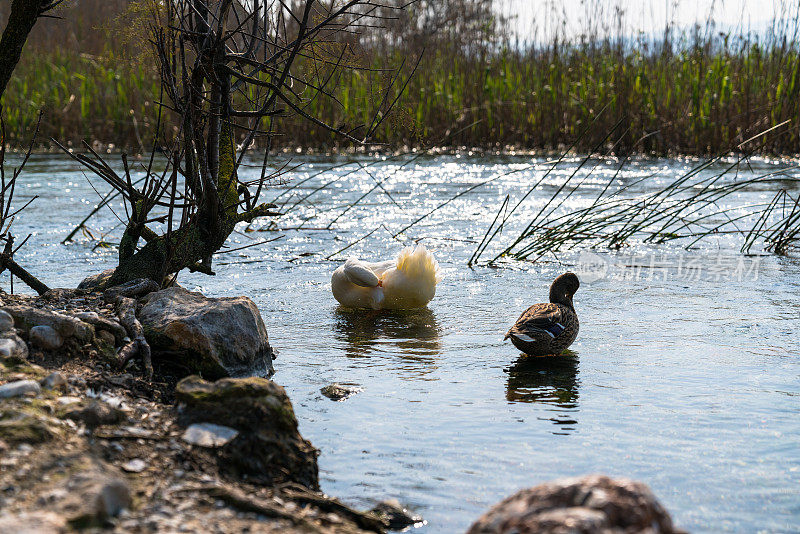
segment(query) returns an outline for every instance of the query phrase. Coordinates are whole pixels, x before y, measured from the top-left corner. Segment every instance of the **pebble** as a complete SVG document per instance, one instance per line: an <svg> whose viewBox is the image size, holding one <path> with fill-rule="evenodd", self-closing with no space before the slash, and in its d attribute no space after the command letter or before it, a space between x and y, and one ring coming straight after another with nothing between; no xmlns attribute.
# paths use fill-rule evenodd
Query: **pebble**
<svg viewBox="0 0 800 534"><path fill-rule="evenodd" d="M19 534L57 534L66 531L66 519L63 517L53 512L41 511L14 513L8 511L0 513L0 532L13 532Z"/></svg>
<svg viewBox="0 0 800 534"><path fill-rule="evenodd" d="M81 320L88 322L99 321L100 319L99 315L95 312L91 311L81 312L76 314L75 317Z"/></svg>
<svg viewBox="0 0 800 534"><path fill-rule="evenodd" d="M129 488L123 480L116 479L106 481L99 489L97 496L96 505L99 517L115 517L123 510L129 507L132 501Z"/></svg>
<svg viewBox="0 0 800 534"><path fill-rule="evenodd" d="M137 458L129 461L122 465L121 467L124 471L134 473L139 473L143 471L147 468L146 462L141 459Z"/></svg>
<svg viewBox="0 0 800 534"><path fill-rule="evenodd" d="M126 418L125 414L118 409L101 401L93 401L83 408L76 408L66 413L63 417L76 421L82 422L89 428L94 428L98 426L105 425L116 424L124 421Z"/></svg>
<svg viewBox="0 0 800 534"><path fill-rule="evenodd" d="M222 447L231 441L238 435L238 431L232 428L220 425L209 423L197 423L189 426L182 436L183 440L191 444L209 448Z"/></svg>
<svg viewBox="0 0 800 534"><path fill-rule="evenodd" d="M78 375L70 375L68 378L68 382L70 385L82 388L85 388L87 384L84 378Z"/></svg>
<svg viewBox="0 0 800 534"><path fill-rule="evenodd" d="M0 386L0 398L8 398L26 395L37 395L41 392L41 388L38 382L31 380L18 380L20 381L11 382Z"/></svg>
<svg viewBox="0 0 800 534"><path fill-rule="evenodd" d="M0 339L0 358L9 358L13 356L17 356L22 358L26 358L28 354L27 345L19 337L14 334L7 338Z"/></svg>
<svg viewBox="0 0 800 534"><path fill-rule="evenodd" d="M53 390L56 389L65 389L67 384L65 377L58 372L54 372L49 375L40 381L40 385L45 389Z"/></svg>
<svg viewBox="0 0 800 534"><path fill-rule="evenodd" d="M10 332L14 331L14 322L13 318L9 313L4 310L0 310L0 333Z"/></svg>
<svg viewBox="0 0 800 534"><path fill-rule="evenodd" d="M64 341L62 337L52 326L42 325L31 327L29 334L29 338L32 344L45 350L54 350L58 349L63 345Z"/></svg>

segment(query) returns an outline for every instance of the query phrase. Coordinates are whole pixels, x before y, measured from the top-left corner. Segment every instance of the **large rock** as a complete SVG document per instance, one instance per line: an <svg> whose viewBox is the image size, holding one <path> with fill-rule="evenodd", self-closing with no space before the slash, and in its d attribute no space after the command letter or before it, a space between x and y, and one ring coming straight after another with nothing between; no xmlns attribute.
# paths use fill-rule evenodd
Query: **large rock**
<svg viewBox="0 0 800 534"><path fill-rule="evenodd" d="M300 435L291 402L282 387L269 380L255 377L239 379L225 378L212 383L195 376L191 376L182 380L176 387L176 399L180 404L179 422L185 426L197 423L210 423L234 428L239 433L230 442L217 449L206 449L217 455L220 467L238 476L246 475L250 479L268 484L292 481L313 489L318 489L317 450Z"/></svg>
<svg viewBox="0 0 800 534"><path fill-rule="evenodd" d="M154 350L166 352L165 357L176 359L178 364L209 378L252 376L271 376L273 353L268 340L267 330L255 304L248 297L211 298L176 287L151 293L142 299L144 303L138 315L148 342Z"/></svg>
<svg viewBox="0 0 800 534"><path fill-rule="evenodd" d="M646 485L627 479L613 479L598 474L581 478L561 479L523 490L494 506L471 526L466 534L526 534L530 533L571 534L595 533L614 534L666 534L682 532L674 527L669 515Z"/></svg>

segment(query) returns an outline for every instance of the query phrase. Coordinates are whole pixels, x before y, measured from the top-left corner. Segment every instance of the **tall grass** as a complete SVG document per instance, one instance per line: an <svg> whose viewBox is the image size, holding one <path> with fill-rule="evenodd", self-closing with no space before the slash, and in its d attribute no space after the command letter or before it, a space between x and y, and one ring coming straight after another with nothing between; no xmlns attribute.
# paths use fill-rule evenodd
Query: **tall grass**
<svg viewBox="0 0 800 534"><path fill-rule="evenodd" d="M521 42L518 34L489 25L461 26L459 39L445 29L433 39L412 36L419 24L407 23L384 35L372 35L357 42L361 65L374 70L347 71L338 81L334 92L341 105L315 109L327 104L318 99L307 102L314 112L348 129L371 122L368 112L375 107L375 95L390 84L393 74L379 68L406 60L405 75L421 54L421 61L398 104L375 133L375 141L392 147L426 145L445 138L447 145L500 149L560 150L580 137L576 150L587 151L602 141L603 133L580 134L604 110L592 132L607 132L620 122L624 133L616 148L658 154L680 153L699 154L715 153L789 119L791 130L762 147L765 153L798 154L800 150L800 46L797 30L798 8L787 9L768 32L718 32L713 24L683 30L669 24L661 35L631 35L622 26L597 38L554 36L549 42ZM153 63L127 51L131 40L116 39L106 20L93 25L81 21L84 37L56 47L42 36L34 36L30 45L34 53L25 53L4 99L11 142L25 138L40 107L47 110L41 133L74 143L88 138L136 149L149 144L159 86ZM277 122L278 137L272 146L337 147L341 141L336 135L305 121L286 116ZM88 16L84 10L48 24L79 25L74 19ZM122 13L127 1L114 3Z"/></svg>

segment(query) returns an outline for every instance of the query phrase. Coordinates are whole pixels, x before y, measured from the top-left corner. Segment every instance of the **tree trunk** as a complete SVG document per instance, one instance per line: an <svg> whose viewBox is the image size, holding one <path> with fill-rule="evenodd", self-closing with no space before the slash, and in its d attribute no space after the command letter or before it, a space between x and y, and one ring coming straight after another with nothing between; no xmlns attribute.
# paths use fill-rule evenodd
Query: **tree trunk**
<svg viewBox="0 0 800 534"><path fill-rule="evenodd" d="M130 241L138 241L141 234L148 243L132 254L124 256L120 253L120 263L106 285L110 287L140 278L148 278L160 283L165 277L186 268L201 268L199 263L210 257L222 247L237 223L244 221L249 222L257 217L271 215L271 206L262 205L243 213L238 212L239 198L235 173L235 147L228 122L223 122L219 136L219 160L215 188L221 205L218 210L212 210L213 221L208 220L203 211L197 214L194 220L168 235L156 235L150 230L142 231L132 227L126 230L122 240L131 246Z"/></svg>
<svg viewBox="0 0 800 534"><path fill-rule="evenodd" d="M42 0L13 0L9 17L6 27L0 39L0 95L1 97L20 58L25 43L38 18L47 2Z"/></svg>

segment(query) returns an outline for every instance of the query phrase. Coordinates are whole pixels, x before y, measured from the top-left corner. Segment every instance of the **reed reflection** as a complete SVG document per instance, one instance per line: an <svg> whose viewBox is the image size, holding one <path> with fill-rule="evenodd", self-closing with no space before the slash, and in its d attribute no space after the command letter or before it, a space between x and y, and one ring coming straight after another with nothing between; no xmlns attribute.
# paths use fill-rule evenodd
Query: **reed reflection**
<svg viewBox="0 0 800 534"><path fill-rule="evenodd" d="M536 403L552 406L557 415L549 419L567 433L572 430L577 423L576 417L579 406L578 402L580 381L578 377L579 367L579 359L574 352L568 350L566 355L555 357L534 357L522 354L512 366L505 370L508 374L506 397L509 402Z"/></svg>
<svg viewBox="0 0 800 534"><path fill-rule="evenodd" d="M397 368L413 370L426 374L436 368L433 364L440 351L441 345L440 339L441 330L434 313L428 307L412 310L352 310L340 307L335 310L334 337L344 344L345 353L349 357L360 358L382 354L396 356L401 360Z"/></svg>

